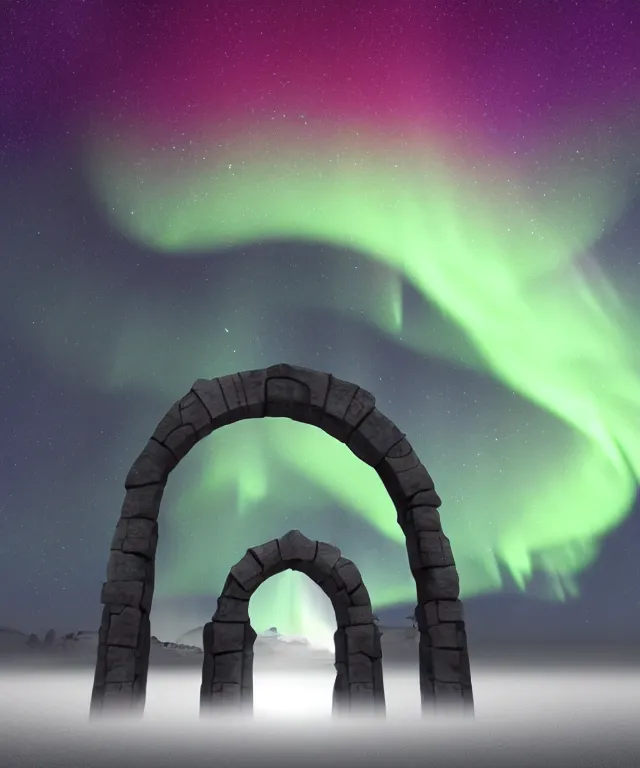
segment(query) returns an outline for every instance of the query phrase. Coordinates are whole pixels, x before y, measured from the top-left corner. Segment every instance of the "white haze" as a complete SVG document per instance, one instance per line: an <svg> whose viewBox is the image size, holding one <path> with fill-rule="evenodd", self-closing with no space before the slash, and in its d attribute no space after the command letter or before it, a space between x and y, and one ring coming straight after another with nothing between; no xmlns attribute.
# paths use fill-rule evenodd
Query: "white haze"
<svg viewBox="0 0 640 768"><path fill-rule="evenodd" d="M463 765L493 768L523 766L630 767L640 755L640 672L615 669L474 668L476 719L461 721L420 719L417 672L384 669L388 717L383 721L334 721L331 717L331 696L334 677L332 668L289 674L270 669L266 661L256 658L253 719L199 719L198 704L200 677L198 669L150 670L146 708L143 720L89 722L88 709L93 671L0 670L0 766L54 768L151 765L184 768L188 766L314 766L386 766L423 765L430 768Z"/></svg>

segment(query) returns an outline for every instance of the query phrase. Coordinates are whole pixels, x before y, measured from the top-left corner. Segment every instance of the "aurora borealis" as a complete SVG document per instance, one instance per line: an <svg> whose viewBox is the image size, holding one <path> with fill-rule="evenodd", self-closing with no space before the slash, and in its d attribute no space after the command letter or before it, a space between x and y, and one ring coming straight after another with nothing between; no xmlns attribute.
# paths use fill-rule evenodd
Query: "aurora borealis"
<svg viewBox="0 0 640 768"><path fill-rule="evenodd" d="M49 544L83 549L78 562L104 558L120 506L124 473L167 408L194 380L285 361L330 371L374 391L380 408L403 429L436 481L466 597L501 591L507 578L521 590L556 597L577 596L579 575L598 559L601 540L632 512L640 471L640 358L637 345L640 275L637 225L639 58L634 42L640 12L629 2L499 4L490 12L438 2L360 3L142 3L128 9L104 1L78 5L67 0L52 17L14 9L6 54L12 97L0 112L4 133L1 249L10 256L2 289L5 334L17 361L61 394L56 414L45 417L53 456L34 487L12 491L4 502L15 557L32 547L32 534L18 527L11 509L37 503L36 488L47 497ZM156 595L167 599L215 593L230 567L247 548L294 528L338 545L360 566L377 610L412 601L414 590L393 509L375 473L321 431L280 419L229 426L199 445L173 474L163 505ZM251 605L255 626L324 637L329 629L328 607L295 576L282 575L260 589ZM48 549L41 570L68 585L82 571ZM26 438L23 463L6 475L8 488L44 458ZM91 425L103 435L96 446Z"/></svg>

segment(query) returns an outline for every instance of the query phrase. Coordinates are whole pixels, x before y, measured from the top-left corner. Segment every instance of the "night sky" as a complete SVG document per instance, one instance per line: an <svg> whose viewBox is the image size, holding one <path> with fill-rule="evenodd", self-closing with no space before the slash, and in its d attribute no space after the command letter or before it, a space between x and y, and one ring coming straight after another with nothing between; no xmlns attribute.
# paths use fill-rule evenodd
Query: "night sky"
<svg viewBox="0 0 640 768"><path fill-rule="evenodd" d="M97 627L109 545L123 498L125 473L170 405L196 380L286 362L331 372L374 392L379 408L405 431L443 496L442 526L452 540L473 634L501 635L515 643L545 635L600 642L640 635L640 506L636 498L640 468L640 8L635 0L360 1L188 0L179 3L113 0L8 1L0 4L0 419L0 624L38 632ZM312 427L275 419L227 426L196 447L171 476L161 512L154 631L170 635L211 614L227 571L246 549L294 528L337 545L360 567L379 614L401 618L409 613L414 587L393 507L375 473L340 444ZM327 636L330 606L297 574L273 578L252 600L254 628Z"/></svg>

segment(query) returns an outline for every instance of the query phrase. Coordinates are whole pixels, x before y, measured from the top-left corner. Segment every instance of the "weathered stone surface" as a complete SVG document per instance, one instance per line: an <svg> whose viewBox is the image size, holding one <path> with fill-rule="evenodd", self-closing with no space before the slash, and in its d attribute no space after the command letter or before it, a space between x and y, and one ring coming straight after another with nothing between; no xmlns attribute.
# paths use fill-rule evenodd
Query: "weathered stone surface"
<svg viewBox="0 0 640 768"><path fill-rule="evenodd" d="M436 648L453 649L458 649L466 647L466 633L460 628L458 623L440 623L431 627L428 631L428 636L432 646Z"/></svg>
<svg viewBox="0 0 640 768"><path fill-rule="evenodd" d="M306 537L298 530L292 530L278 540L281 556L283 561L298 560L313 562L316 556L318 542L310 540Z"/></svg>
<svg viewBox="0 0 640 768"><path fill-rule="evenodd" d="M190 424L186 424L178 427L169 434L161 443L172 452L179 462L183 459L201 438Z"/></svg>
<svg viewBox="0 0 640 768"><path fill-rule="evenodd" d="M397 444L403 441L404 436L393 422L375 408L374 408L353 432L347 444L351 451L364 462L374 467L378 465L383 458L389 454Z"/></svg>
<svg viewBox="0 0 640 768"><path fill-rule="evenodd" d="M154 521L157 519L165 486L164 483L163 483L128 489L123 503L121 514L121 519L132 518L142 518Z"/></svg>
<svg viewBox="0 0 640 768"><path fill-rule="evenodd" d="M215 683L230 683L241 684L242 677L243 657L242 651L237 652L216 654L213 657L213 678Z"/></svg>
<svg viewBox="0 0 640 768"><path fill-rule="evenodd" d="M125 480L125 489L148 485L165 483L169 474L177 464L177 458L169 449L151 438L130 469Z"/></svg>
<svg viewBox="0 0 640 768"><path fill-rule="evenodd" d="M256 559L262 564L262 569L266 572L276 567L281 563L282 559L278 541L279 540L275 539L257 547L253 547L248 550L252 555Z"/></svg>
<svg viewBox="0 0 640 768"><path fill-rule="evenodd" d="M422 506L411 508L408 512L407 520L414 527L417 532L426 531L441 531L441 521L439 512L436 507Z"/></svg>
<svg viewBox="0 0 640 768"><path fill-rule="evenodd" d="M246 418L261 418L265 416L266 373L264 369L256 370L243 371L238 374L240 378L244 392L246 404Z"/></svg>
<svg viewBox="0 0 640 768"><path fill-rule="evenodd" d="M430 476L399 429L376 409L373 395L355 385L318 371L283 364L262 370L246 371L212 380L198 379L185 397L173 404L132 466L125 481L126 493L101 595L104 605L91 711L100 709L107 699L135 706L144 700L149 654L149 613L153 592L158 513L167 476L194 444L215 429L241 419L284 416L315 425L347 445L362 460L375 467L395 505L417 589L419 607L416 614L421 635L420 672L421 695L425 712L439 697L434 681L470 711L472 700L466 636L460 601L458 578L449 542L442 532L437 508L441 502ZM230 654L242 653L241 680L210 686L206 695L236 701L250 698L253 633L248 621L248 602L252 593L265 579L286 567L299 569L317 582L333 602L340 633L368 626L371 601L357 569L332 546L307 539L294 531L280 543L282 561L278 562L275 541L253 549L232 569L223 589L207 657L211 673L214 663L214 644ZM348 662L347 635L336 641L336 657L344 667L344 680L338 675L335 688L347 703L357 690L373 692L376 701L384 700L379 659L370 665L377 682L346 684ZM136 661L134 682L115 681L108 677L110 658L115 675L124 676L133 650ZM230 634L232 626L242 628L243 636ZM438 668L448 679L434 677ZM230 657L225 668L235 670Z"/></svg>
<svg viewBox="0 0 640 768"><path fill-rule="evenodd" d="M107 581L129 581L144 582L146 579L146 562L143 558L134 554L129 554L118 551L111 551L107 569Z"/></svg>
<svg viewBox="0 0 640 768"><path fill-rule="evenodd" d="M131 519L121 520L119 524L123 524L122 532L124 533L122 540L118 542L119 546L115 548L116 540L116 536L112 545L112 549L120 549L123 553L135 554L148 559L153 558L157 549L158 531L157 522L151 520L139 518L129 518Z"/></svg>
<svg viewBox="0 0 640 768"><path fill-rule="evenodd" d="M462 602L457 599L425 602L423 605L417 607L416 612L416 619L423 633L426 634L429 628L440 623L458 623L463 624L464 620Z"/></svg>
<svg viewBox="0 0 640 768"><path fill-rule="evenodd" d="M121 646L131 648L136 648L139 635L142 612L138 609L131 607L123 607L120 613L111 615L110 623L107 638L107 646Z"/></svg>
<svg viewBox="0 0 640 768"><path fill-rule="evenodd" d="M450 649L431 648L431 661L433 672L433 677L435 681L445 683L464 684L469 684L468 673L468 666L465 662L463 651Z"/></svg>
<svg viewBox="0 0 640 768"><path fill-rule="evenodd" d="M459 578L455 566L447 566L445 567L439 567L425 568L419 571L414 572L417 585L418 598L422 602L428 602L434 600L454 600L458 598L459 594Z"/></svg>
<svg viewBox="0 0 640 768"><path fill-rule="evenodd" d="M211 653L215 656L220 653L224 653L242 651L244 647L244 629L245 625L242 623L224 623L214 620L213 622Z"/></svg>
<svg viewBox="0 0 640 768"><path fill-rule="evenodd" d="M133 683L135 677L136 667L136 656L134 647L121 647L112 645L107 647L106 656L107 678L108 683Z"/></svg>
<svg viewBox="0 0 640 768"><path fill-rule="evenodd" d="M341 557L337 562L335 568L339 580L341 580L347 593L351 593L358 589L362 584L362 578L359 571L353 562L343 557Z"/></svg>
<svg viewBox="0 0 640 768"><path fill-rule="evenodd" d="M302 402L309 405L312 411L321 412L326 401L330 378L329 374L324 373L298 366L294 366L287 364L280 364L268 368L266 372L267 380L289 380L298 382L304 387L298 391L305 391Z"/></svg>
<svg viewBox="0 0 640 768"><path fill-rule="evenodd" d="M350 602L354 606L370 606L371 604L370 597L367 589L363 582L355 590L349 593Z"/></svg>
<svg viewBox="0 0 640 768"><path fill-rule="evenodd" d="M144 588L144 581L108 581L103 584L101 594L101 603L117 606L130 606L136 608L142 607Z"/></svg>
<svg viewBox="0 0 640 768"><path fill-rule="evenodd" d="M317 551L316 555L314 559L314 563L323 574L330 575L336 563L341 557L341 551L336 547L324 542L318 542Z"/></svg>
<svg viewBox="0 0 640 768"><path fill-rule="evenodd" d="M247 553L237 564L233 566L230 573L242 588L248 592L253 592L263 580L263 568L251 554Z"/></svg>
<svg viewBox="0 0 640 768"><path fill-rule="evenodd" d="M433 487L432 489L421 491L413 495L406 503L406 507L409 509L422 506L439 508L442 502L439 496Z"/></svg>
<svg viewBox="0 0 640 768"><path fill-rule="evenodd" d="M369 603L369 605L361 605L351 606L347 608L347 612L349 625L369 624L373 623L373 613Z"/></svg>
<svg viewBox="0 0 640 768"><path fill-rule="evenodd" d="M382 460L386 466L385 471L392 471L399 474L413 470L422 465L421 462L405 438L403 445L409 449L407 454L396 457L387 456Z"/></svg>
<svg viewBox="0 0 640 768"><path fill-rule="evenodd" d="M433 490L434 486L433 481L425 467L421 464L407 471L396 474L393 468L384 460L375 468L378 473L396 506L406 506L408 501L416 494L420 492Z"/></svg>
<svg viewBox="0 0 640 768"><path fill-rule="evenodd" d="M440 531L420 531L418 534L418 544L422 559L424 566L452 566L455 564L449 539Z"/></svg>
<svg viewBox="0 0 640 768"><path fill-rule="evenodd" d="M236 420L235 415L228 407L219 379L198 379L192 386L191 390L199 399L209 414L212 431L225 425L232 423Z"/></svg>
<svg viewBox="0 0 640 768"><path fill-rule="evenodd" d="M345 421L347 411L359 387L355 385L332 376L329 381L329 386L324 408L325 414L321 424L322 429L342 442L347 442L353 433L353 426Z"/></svg>
<svg viewBox="0 0 640 768"><path fill-rule="evenodd" d="M182 425L190 425L196 433L199 439L204 438L212 432L214 427L210 413L204 405L202 401L194 391L189 391L178 403Z"/></svg>
<svg viewBox="0 0 640 768"><path fill-rule="evenodd" d="M381 648L379 631L373 623L369 625L349 626L345 629L347 644L347 650L349 657L353 654L363 653L370 658L377 658L381 657Z"/></svg>
<svg viewBox="0 0 640 768"><path fill-rule="evenodd" d="M251 598L251 593L242 587L233 576L230 572L226 580L221 594L225 596L247 601Z"/></svg>
<svg viewBox="0 0 640 768"><path fill-rule="evenodd" d="M225 401L230 412L235 415L235 420L248 417L248 408L243 385L242 380L238 374L223 376L218 379Z"/></svg>
<svg viewBox="0 0 640 768"><path fill-rule="evenodd" d="M217 609L214 615L215 622L224 622L241 623L249 621L249 603L243 600L239 600L229 597L223 596L218 599Z"/></svg>
<svg viewBox="0 0 640 768"><path fill-rule="evenodd" d="M373 685L374 679L372 659L363 653L355 653L350 655L347 667L347 671L349 683L366 683L371 684L373 691Z"/></svg>
<svg viewBox="0 0 640 768"><path fill-rule="evenodd" d="M369 392L361 388L358 388L347 409L344 419L344 421L355 429L375 410L375 397Z"/></svg>

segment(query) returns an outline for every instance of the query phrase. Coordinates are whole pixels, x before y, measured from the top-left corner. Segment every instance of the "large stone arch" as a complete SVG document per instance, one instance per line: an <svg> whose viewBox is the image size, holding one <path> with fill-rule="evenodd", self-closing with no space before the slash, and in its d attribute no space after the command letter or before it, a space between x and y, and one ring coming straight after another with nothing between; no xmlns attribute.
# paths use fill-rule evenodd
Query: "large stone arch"
<svg viewBox="0 0 640 768"><path fill-rule="evenodd" d="M421 702L424 712L445 709L471 713L473 705L467 642L459 591L459 581L449 541L442 531L438 509L441 502L431 478L401 431L376 408L373 395L357 386L328 374L282 363L265 369L248 371L209 380L198 379L189 392L169 409L125 478L126 495L113 539L101 600L103 607L92 699L93 713L112 705L143 709L149 660L150 630L149 614L152 601L160 503L169 474L197 442L219 427L248 418L285 417L316 426L347 445L354 454L376 470L394 503L399 524L405 536L410 568L416 584Z"/></svg>
<svg viewBox="0 0 640 768"><path fill-rule="evenodd" d="M337 630L334 636L336 677L333 696L333 714L356 711L382 714L385 708L380 633L374 621L369 594L358 569L352 561L342 557L339 549L327 543L308 539L299 530L292 530L284 536L248 550L242 559L232 567L226 580L212 621L205 625L203 636L204 653L201 692L201 713L220 708L248 712L253 709L253 650L256 634L250 624L249 605L251 597L261 584L274 575L288 569L300 571L317 583L329 598L335 611Z"/></svg>

